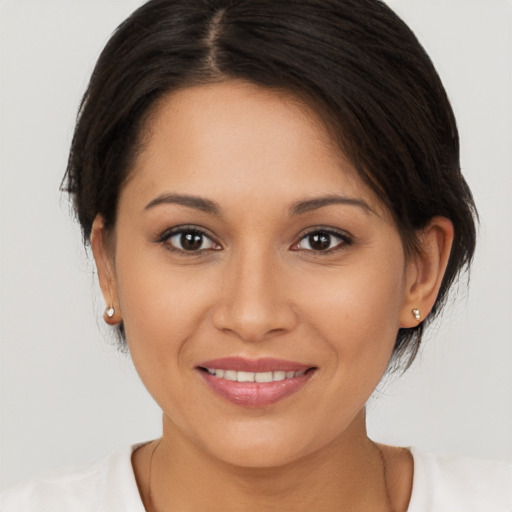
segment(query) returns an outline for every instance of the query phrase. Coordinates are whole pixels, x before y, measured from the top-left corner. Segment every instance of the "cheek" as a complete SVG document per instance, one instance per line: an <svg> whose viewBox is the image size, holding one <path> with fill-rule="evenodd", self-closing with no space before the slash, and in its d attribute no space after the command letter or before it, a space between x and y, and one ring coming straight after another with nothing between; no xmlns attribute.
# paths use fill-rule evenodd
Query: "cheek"
<svg viewBox="0 0 512 512"><path fill-rule="evenodd" d="M313 279L304 275L300 289L295 291L296 296L301 298L302 306L301 310L308 323L314 327L318 335L327 343L338 366L344 368L343 374L360 375L364 377L372 367L385 368L392 352L399 326L399 320L404 297L405 284L403 275L404 261L401 251L396 251L386 258L362 258L356 263L335 269L321 276L317 274Z"/></svg>
<svg viewBox="0 0 512 512"><path fill-rule="evenodd" d="M386 272L382 265L372 266L364 265L357 273L354 267L346 273L341 269L324 281L321 287L312 283L302 289L308 289L308 308L303 310L307 324L314 329L310 337L317 340L322 347L325 374L324 391L317 404L320 417L329 419L323 425L330 425L330 435L334 436L345 428L362 409L380 381L388 366L395 344L403 295L402 265L390 266Z"/></svg>
<svg viewBox="0 0 512 512"><path fill-rule="evenodd" d="M134 366L146 388L165 413L170 415L184 427L188 423L180 417L189 408L190 394L187 384L193 376L193 360L194 341L208 311L207 303L212 299L202 283L203 279L195 279L174 268L170 272L168 264L141 265L142 261L121 260L118 267L119 297L127 343Z"/></svg>
<svg viewBox="0 0 512 512"><path fill-rule="evenodd" d="M187 341L191 338L208 311L208 305L212 300L211 287L205 285L206 276L195 276L186 268L182 269L169 265L166 259L166 255L151 251L145 254L141 251L138 256L130 255L126 252L116 260L116 271L118 298L122 314L127 341L132 357L144 381L145 368L152 373L167 371L187 363Z"/></svg>

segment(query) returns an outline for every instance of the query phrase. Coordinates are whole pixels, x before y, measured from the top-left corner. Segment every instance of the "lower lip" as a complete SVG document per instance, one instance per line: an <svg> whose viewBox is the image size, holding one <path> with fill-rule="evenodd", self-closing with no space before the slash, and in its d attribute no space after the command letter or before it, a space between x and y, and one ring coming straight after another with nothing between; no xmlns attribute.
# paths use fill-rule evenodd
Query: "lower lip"
<svg viewBox="0 0 512 512"><path fill-rule="evenodd" d="M308 382L314 371L310 370L301 376L268 383L245 382L231 381L221 378L216 377L202 370L198 370L203 378L212 390L222 397L237 405L256 407L264 407L275 403L297 392Z"/></svg>

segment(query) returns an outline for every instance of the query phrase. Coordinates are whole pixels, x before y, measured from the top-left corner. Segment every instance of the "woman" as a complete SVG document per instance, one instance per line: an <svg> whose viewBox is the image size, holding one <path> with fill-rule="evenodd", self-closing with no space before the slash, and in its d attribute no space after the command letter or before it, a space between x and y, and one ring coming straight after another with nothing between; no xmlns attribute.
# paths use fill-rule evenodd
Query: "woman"
<svg viewBox="0 0 512 512"><path fill-rule="evenodd" d="M475 235L473 197L460 173L457 128L448 100L432 64L411 32L387 7L376 1L152 1L137 11L119 28L100 57L82 106L73 141L66 179L86 241L91 243L106 304L105 321L117 329L142 380L163 411L163 438L114 455L86 468L34 481L0 499L0 510L205 510L410 510L510 510L512 470L509 466L437 458L415 451L376 444L366 434L364 405L387 369L406 368L415 356L424 328L440 310L451 284L472 259Z"/></svg>

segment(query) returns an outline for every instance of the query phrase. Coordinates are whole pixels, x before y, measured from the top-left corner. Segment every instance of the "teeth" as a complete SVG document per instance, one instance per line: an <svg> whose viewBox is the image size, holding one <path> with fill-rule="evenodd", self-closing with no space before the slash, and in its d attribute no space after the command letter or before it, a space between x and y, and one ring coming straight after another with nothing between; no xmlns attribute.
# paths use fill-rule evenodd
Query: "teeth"
<svg viewBox="0 0 512 512"><path fill-rule="evenodd" d="M218 378L223 378L230 381L245 382L253 382L264 383L282 381L286 379L290 379L295 377L299 377L305 374L306 370L296 371L286 371L264 372L250 372L230 370L205 368L209 374L217 377Z"/></svg>
<svg viewBox="0 0 512 512"><path fill-rule="evenodd" d="M227 380L234 381L238 380L237 379L237 371L230 370L226 370L223 378ZM216 371L215 374L216 376Z"/></svg>
<svg viewBox="0 0 512 512"><path fill-rule="evenodd" d="M237 373L237 381L240 382L254 382L255 380L255 373L251 372L247 372L239 371Z"/></svg>
<svg viewBox="0 0 512 512"><path fill-rule="evenodd" d="M258 382L272 382L273 380L273 376L272 372L258 372L260 373L255 373L255 381Z"/></svg>

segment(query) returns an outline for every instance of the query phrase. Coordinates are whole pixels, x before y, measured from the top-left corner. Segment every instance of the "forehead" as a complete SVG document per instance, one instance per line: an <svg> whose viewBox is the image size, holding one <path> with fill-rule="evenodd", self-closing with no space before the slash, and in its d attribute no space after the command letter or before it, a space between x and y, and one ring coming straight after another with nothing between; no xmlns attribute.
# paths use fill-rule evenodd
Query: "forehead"
<svg viewBox="0 0 512 512"><path fill-rule="evenodd" d="M254 200L265 197L268 202L274 198L284 203L295 200L297 196L312 196L338 193L363 196L367 202L381 209L372 192L362 182L353 167L330 137L324 123L311 107L290 93L266 89L243 81L229 81L220 83L190 87L166 95L156 105L146 125L142 150L139 154L130 179L135 182L140 193L155 194L167 191L179 193L194 193L207 196L215 195L219 200L245 196Z"/></svg>

